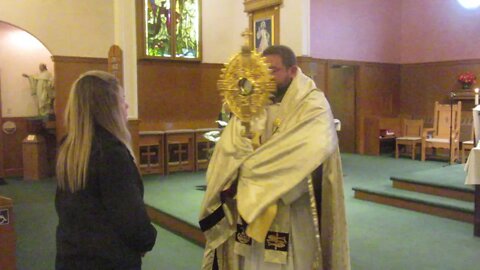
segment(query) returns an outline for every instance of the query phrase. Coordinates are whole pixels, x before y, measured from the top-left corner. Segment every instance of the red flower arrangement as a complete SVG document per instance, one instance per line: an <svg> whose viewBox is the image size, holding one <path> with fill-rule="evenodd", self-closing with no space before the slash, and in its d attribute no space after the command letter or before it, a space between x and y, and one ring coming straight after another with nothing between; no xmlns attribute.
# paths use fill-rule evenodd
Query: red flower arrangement
<svg viewBox="0 0 480 270"><path fill-rule="evenodd" d="M463 84L464 88L468 88L474 83L476 83L476 76L471 72L466 72L461 74L460 74L458 78L458 81Z"/></svg>

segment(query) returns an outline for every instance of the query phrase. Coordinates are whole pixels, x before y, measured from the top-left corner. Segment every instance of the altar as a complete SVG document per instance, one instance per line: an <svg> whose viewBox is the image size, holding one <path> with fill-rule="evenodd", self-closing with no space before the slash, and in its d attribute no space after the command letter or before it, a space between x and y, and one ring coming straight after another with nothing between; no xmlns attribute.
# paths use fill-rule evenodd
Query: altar
<svg viewBox="0 0 480 270"><path fill-rule="evenodd" d="M477 147L473 148L470 153L465 167L467 174L465 182L466 185L475 185L475 197L474 202L475 206L474 217L474 235L480 238L480 148L477 144Z"/></svg>

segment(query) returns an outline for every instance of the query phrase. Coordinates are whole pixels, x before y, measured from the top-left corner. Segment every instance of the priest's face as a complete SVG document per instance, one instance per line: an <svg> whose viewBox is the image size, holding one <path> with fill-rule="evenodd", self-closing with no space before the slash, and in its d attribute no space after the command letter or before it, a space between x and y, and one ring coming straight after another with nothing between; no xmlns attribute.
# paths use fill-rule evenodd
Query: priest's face
<svg viewBox="0 0 480 270"><path fill-rule="evenodd" d="M277 85L277 89L285 91L288 86L295 76L297 71L297 66L295 65L290 67L286 67L283 62L281 56L277 55L266 55L266 62L270 65L270 69Z"/></svg>

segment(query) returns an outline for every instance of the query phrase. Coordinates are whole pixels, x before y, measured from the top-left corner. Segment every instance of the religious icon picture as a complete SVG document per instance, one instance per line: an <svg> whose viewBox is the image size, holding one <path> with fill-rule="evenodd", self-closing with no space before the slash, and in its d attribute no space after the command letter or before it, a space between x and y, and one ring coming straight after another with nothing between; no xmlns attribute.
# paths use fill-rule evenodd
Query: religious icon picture
<svg viewBox="0 0 480 270"><path fill-rule="evenodd" d="M272 18L261 18L263 19L259 19L254 22L254 39L255 49L258 53L262 53L266 48L272 45L273 45L274 36L273 35L273 29Z"/></svg>

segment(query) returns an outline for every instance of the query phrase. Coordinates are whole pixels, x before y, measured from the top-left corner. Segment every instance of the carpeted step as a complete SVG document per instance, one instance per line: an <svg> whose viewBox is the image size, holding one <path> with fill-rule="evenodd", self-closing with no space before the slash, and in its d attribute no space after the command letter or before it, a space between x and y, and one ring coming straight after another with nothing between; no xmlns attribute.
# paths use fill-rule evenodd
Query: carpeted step
<svg viewBox="0 0 480 270"><path fill-rule="evenodd" d="M453 199L446 198L415 192L392 188L386 184L385 186L353 187L355 194L355 198L407 209L457 220L466 222L473 223L474 207L473 203L466 202Z"/></svg>
<svg viewBox="0 0 480 270"><path fill-rule="evenodd" d="M198 226L193 225L186 221L169 214L165 212L158 208L146 205L147 212L152 222L198 245L202 247L205 245L205 238L202 232Z"/></svg>
<svg viewBox="0 0 480 270"><path fill-rule="evenodd" d="M441 183L436 183L431 181L427 181L411 179L405 179L397 178L392 176L390 179L392 182L392 186L393 188L422 193L443 197L470 202L474 202L474 190L470 188L466 187L460 187L452 185Z"/></svg>
<svg viewBox="0 0 480 270"><path fill-rule="evenodd" d="M470 202L474 202L474 188L464 184L466 174L465 174L463 165L454 165L422 171L416 171L406 172L399 175L395 175L390 177L393 187L406 190L418 192L465 201Z"/></svg>

